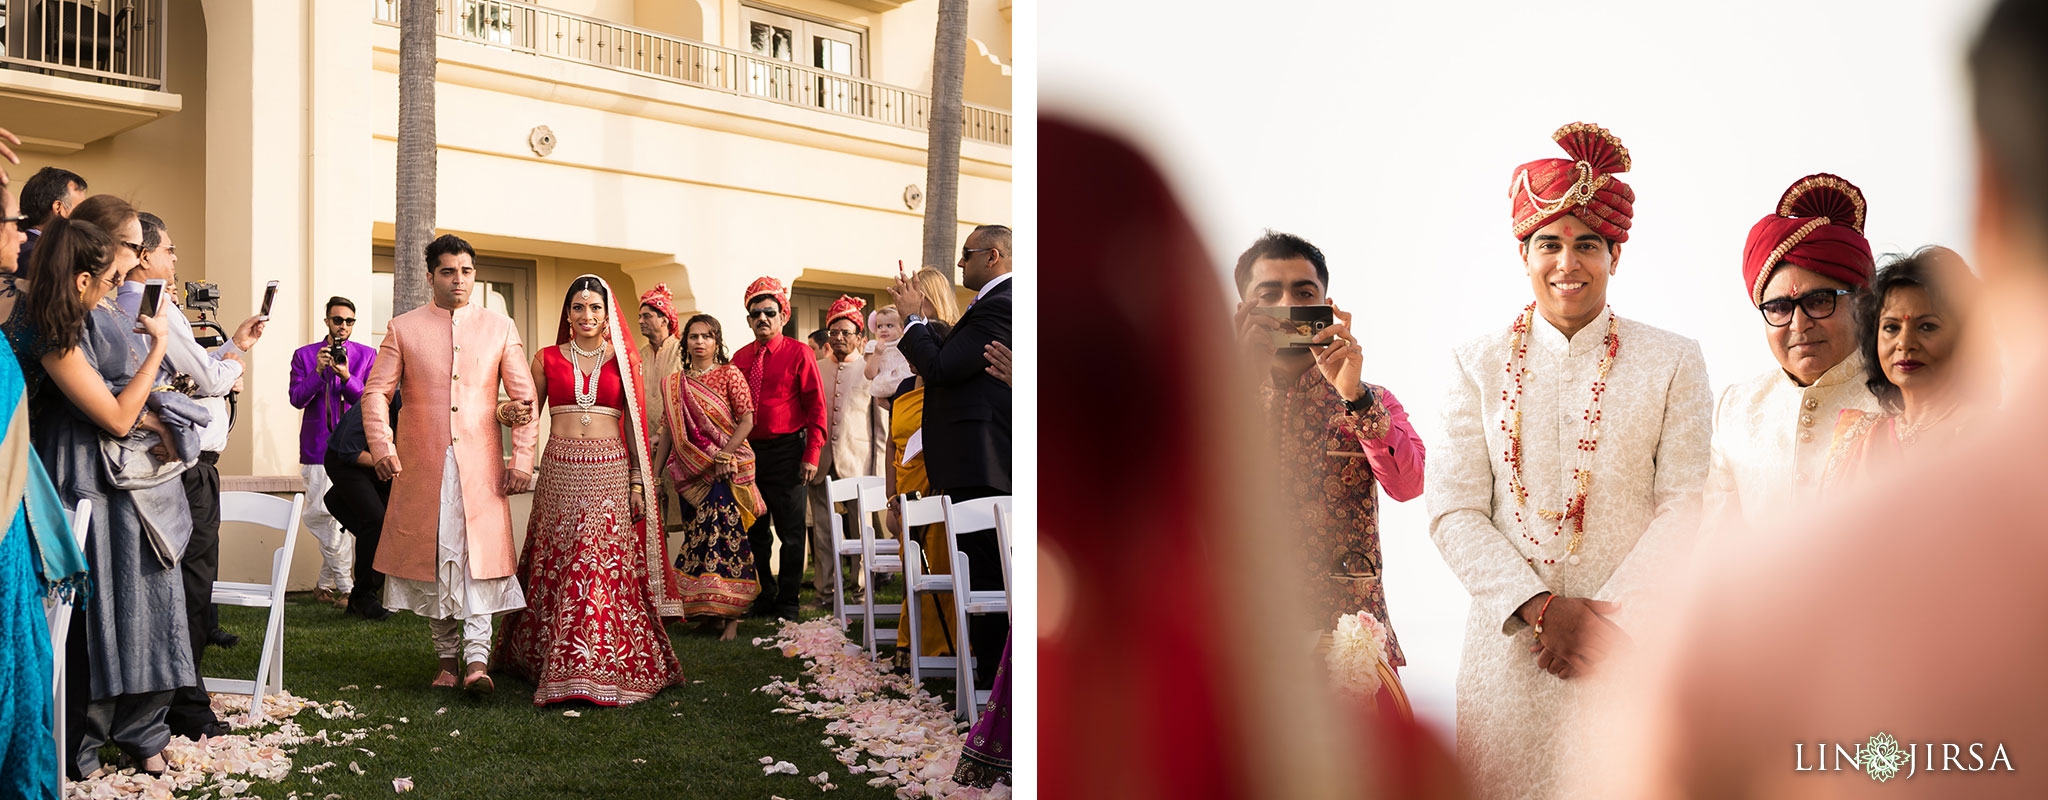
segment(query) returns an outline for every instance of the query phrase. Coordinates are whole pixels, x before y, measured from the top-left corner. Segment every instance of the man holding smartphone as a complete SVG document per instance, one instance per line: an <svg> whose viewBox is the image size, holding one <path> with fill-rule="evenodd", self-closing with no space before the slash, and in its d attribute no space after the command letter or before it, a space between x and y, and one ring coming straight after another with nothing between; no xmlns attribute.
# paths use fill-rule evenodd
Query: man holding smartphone
<svg viewBox="0 0 2048 800"><path fill-rule="evenodd" d="M307 499L302 517L320 545L323 565L316 585L316 599L346 609L353 588L354 536L344 533L324 502L331 485L324 462L330 435L352 407L359 403L377 354L371 347L349 340L357 322L356 308L351 300L336 295L326 303L324 321L330 335L296 350L291 366L290 401L295 408L303 409L300 437L301 465Z"/></svg>
<svg viewBox="0 0 2048 800"><path fill-rule="evenodd" d="M1236 314L1237 337L1260 377L1260 396L1267 426L1285 473L1305 551L1301 565L1318 624L1329 630L1341 616L1368 610L1388 628L1388 666L1400 667L1406 662L1389 618L1380 573L1382 565L1377 510L1380 488L1395 501L1408 501L1423 493L1425 449L1401 404L1387 388L1362 381L1363 356L1349 314L1334 304L1327 292L1329 272L1323 252L1299 236L1268 231L1238 258L1233 275L1241 298ZM1297 330L1288 319L1325 316L1330 322L1312 335L1306 347L1282 347ZM1324 315L1258 313L1265 309L1325 311Z"/></svg>
<svg viewBox="0 0 2048 800"><path fill-rule="evenodd" d="M240 357L261 338L266 322L254 315L241 323L223 346L211 354L197 343L190 325L177 318L170 327L163 382L193 398L213 416L201 436L200 462L180 475L191 507L192 535L179 562L195 669L208 641L227 647L238 639L219 629L216 610L210 598L218 571L219 539L219 457L227 442L232 420L226 398L239 386L245 366ZM176 248L165 222L152 213L138 213L144 255L117 290L115 301L131 317L145 311L145 294L153 294L157 303L176 304L170 288L178 285ZM212 712L205 691L197 685L175 691L167 717L172 733L196 740L228 731Z"/></svg>

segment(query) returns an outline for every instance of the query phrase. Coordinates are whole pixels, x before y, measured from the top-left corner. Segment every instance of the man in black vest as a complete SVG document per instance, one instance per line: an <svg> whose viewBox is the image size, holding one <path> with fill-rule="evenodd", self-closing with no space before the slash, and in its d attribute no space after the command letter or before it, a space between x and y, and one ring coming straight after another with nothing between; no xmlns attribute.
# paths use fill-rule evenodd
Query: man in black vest
<svg viewBox="0 0 2048 800"><path fill-rule="evenodd" d="M994 343L1011 346L1011 288L1012 230L1002 225L981 225L968 235L959 264L963 284L978 293L956 324L941 338L926 322L924 297L906 276L889 289L897 306L907 317L899 349L926 384L923 425L924 457L933 493L946 495L956 502L1011 493L1011 387L991 373L985 350ZM979 615L970 621L969 642L976 657L976 686L989 686L1008 636L1008 621L1003 615ZM959 536L959 546L972 567L971 590L1001 590L1002 582L999 547L993 531Z"/></svg>

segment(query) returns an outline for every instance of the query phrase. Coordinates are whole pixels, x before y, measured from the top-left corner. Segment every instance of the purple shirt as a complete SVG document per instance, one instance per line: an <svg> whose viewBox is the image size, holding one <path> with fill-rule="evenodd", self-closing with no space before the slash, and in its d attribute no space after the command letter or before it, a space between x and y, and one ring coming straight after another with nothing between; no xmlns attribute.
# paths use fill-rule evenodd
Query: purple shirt
<svg viewBox="0 0 2048 800"><path fill-rule="evenodd" d="M304 409L300 437L302 464L323 465L330 433L350 408L360 402L365 383L377 354L376 349L351 341L343 342L348 356L345 367L351 376L345 381L318 367L318 355L329 343L324 339L297 349L293 355L290 378L290 401L294 407Z"/></svg>

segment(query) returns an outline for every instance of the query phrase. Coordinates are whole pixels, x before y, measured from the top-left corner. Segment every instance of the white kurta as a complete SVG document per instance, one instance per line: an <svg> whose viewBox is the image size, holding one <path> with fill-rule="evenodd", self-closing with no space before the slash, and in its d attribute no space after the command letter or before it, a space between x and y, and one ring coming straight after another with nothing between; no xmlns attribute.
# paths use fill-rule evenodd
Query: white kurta
<svg viewBox="0 0 2048 800"><path fill-rule="evenodd" d="M1780 368L1724 388L1715 406L1711 466L1703 500L1703 524L1708 531L1721 531L1734 524L1754 529L1768 526L1784 509L1820 498L1832 432L1843 409L1877 412L1879 403L1866 387L1865 359L1858 349L1807 387L1799 386Z"/></svg>
<svg viewBox="0 0 2048 800"><path fill-rule="evenodd" d="M1547 797L1560 792L1566 742L1583 738L1584 680L1565 681L1537 668L1530 628L1513 613L1523 602L1542 592L1628 603L1696 532L1699 495L1707 473L1711 397L1703 357L1696 341L1624 318L1619 324L1620 350L1607 378L1579 566L1565 563L1570 534L1552 537L1553 524L1537 520L1527 539L1515 519L1504 417L1510 327L1460 345L1454 352L1458 372L1444 411L1446 442L1433 448L1426 469L1432 538L1472 597L1457 688L1458 748L1483 797ZM1567 495L1610 312L1605 312L1568 341L1538 315L1529 334L1521 409L1528 510L1562 508Z"/></svg>

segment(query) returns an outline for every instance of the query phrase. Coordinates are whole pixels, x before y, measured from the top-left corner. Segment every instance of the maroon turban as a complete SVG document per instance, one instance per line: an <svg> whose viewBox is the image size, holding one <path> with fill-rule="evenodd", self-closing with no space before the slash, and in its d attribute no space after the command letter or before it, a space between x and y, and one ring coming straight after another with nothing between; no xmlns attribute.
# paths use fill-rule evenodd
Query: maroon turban
<svg viewBox="0 0 2048 800"><path fill-rule="evenodd" d="M1857 287L1866 286L1874 274L1874 259L1870 245L1863 234L1866 208L1865 198L1857 187L1836 175L1821 173L1802 178L1784 192L1774 214L1765 216L1750 229L1744 249L1743 278L1753 306L1763 303L1763 291L1773 271L1782 264L1792 264Z"/></svg>
<svg viewBox="0 0 2048 800"><path fill-rule="evenodd" d="M1570 157L1536 160L1517 167L1510 189L1514 237L1520 240L1565 215L1575 215L1598 234L1612 242L1626 242L1632 221L1634 192L1614 175L1630 169L1630 155L1617 137L1605 129L1590 123L1579 122L1563 126L1552 137Z"/></svg>

